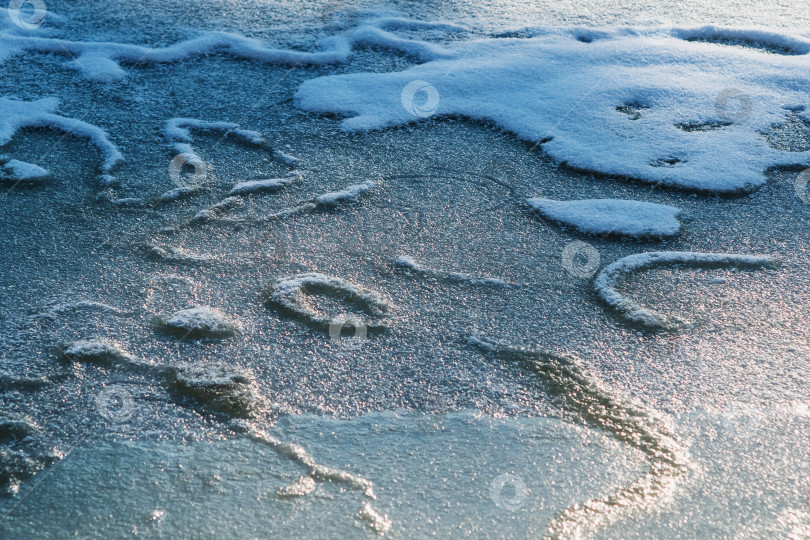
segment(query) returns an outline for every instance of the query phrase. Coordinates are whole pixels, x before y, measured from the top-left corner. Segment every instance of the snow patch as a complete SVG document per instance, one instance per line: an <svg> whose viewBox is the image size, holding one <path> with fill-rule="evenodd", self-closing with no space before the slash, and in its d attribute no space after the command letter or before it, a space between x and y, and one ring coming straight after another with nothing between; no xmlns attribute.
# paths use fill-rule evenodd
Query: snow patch
<svg viewBox="0 0 810 540"><path fill-rule="evenodd" d="M676 37L721 32L718 27L672 29L673 37L651 40L626 29L606 30L589 44L581 41L582 28L549 28L528 39L504 38L454 41L442 46L398 39L367 26L357 30L364 40L392 50L404 50L427 61L404 71L391 73L359 73L325 76L304 82L295 95L296 105L307 111L347 115L341 126L345 131L366 131L402 125L424 119L402 103L404 89L414 81L425 81L437 95L436 115L456 115L493 122L528 141L540 143L550 156L575 168L698 191L735 192L753 190L765 183L764 171L771 167L799 164L810 165L810 151L792 153L772 148L761 134L784 121L789 107L810 102L810 87L804 83L810 62L810 39L772 32L767 39L790 45L799 55L765 54L759 50L721 46ZM715 124L721 127L708 131L679 129L678 125ZM764 35L752 30L726 30L727 34L762 39Z"/></svg>
<svg viewBox="0 0 810 540"><path fill-rule="evenodd" d="M527 203L546 218L571 226L582 232L592 234L611 234L636 238L652 237L661 238L675 235L681 227L677 217L681 211L677 208L666 205L638 201L614 199L603 199L562 201L540 198L528 198Z"/></svg>
<svg viewBox="0 0 810 540"><path fill-rule="evenodd" d="M51 173L47 170L34 164L28 163L13 159L2 165L2 170L5 175L0 175L0 180L7 178L13 181L22 182L39 182L49 177Z"/></svg>

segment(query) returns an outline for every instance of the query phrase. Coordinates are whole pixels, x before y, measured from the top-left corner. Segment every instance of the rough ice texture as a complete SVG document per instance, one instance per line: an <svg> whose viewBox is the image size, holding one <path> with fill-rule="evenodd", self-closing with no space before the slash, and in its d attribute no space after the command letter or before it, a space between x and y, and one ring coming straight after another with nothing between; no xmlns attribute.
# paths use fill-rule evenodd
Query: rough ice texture
<svg viewBox="0 0 810 540"><path fill-rule="evenodd" d="M480 278L457 272L448 272L435 269L427 268L419 264L409 256L401 255L396 258L394 262L398 267L406 269L416 274L433 278L464 283L479 285L486 285L498 287L508 287L510 284L496 278Z"/></svg>
<svg viewBox="0 0 810 540"><path fill-rule="evenodd" d="M189 338L221 338L230 337L236 334L240 328L238 324L218 310L208 307L196 307L179 311L162 321L160 325L165 332Z"/></svg>
<svg viewBox="0 0 810 540"><path fill-rule="evenodd" d="M55 113L58 108L59 102L56 98L45 98L29 102L0 97L0 146L7 145L19 130L26 128L46 128L55 129L75 136L89 139L99 150L103 157L101 170L107 176L117 164L123 161L123 157L116 146L111 142L108 135L103 129L79 120L60 116Z"/></svg>
<svg viewBox="0 0 810 540"><path fill-rule="evenodd" d="M254 193L269 192L276 191L292 183L294 180L287 178L275 178L273 179L267 179L242 182L235 184L228 194L231 195L240 195Z"/></svg>
<svg viewBox="0 0 810 540"><path fill-rule="evenodd" d="M355 305L366 313L363 322L368 329L383 329L387 327L386 319L391 305L378 293L339 278L318 273L307 273L276 280L271 290L269 299L270 303L300 318L312 326L325 330L334 322L333 318L321 313L310 307L307 296L312 293L329 295Z"/></svg>
<svg viewBox="0 0 810 540"><path fill-rule="evenodd" d="M50 176L50 171L36 165L12 159L2 165L2 174L0 174L0 181L6 178L14 181L25 182L38 182Z"/></svg>
<svg viewBox="0 0 810 540"><path fill-rule="evenodd" d="M166 369L174 390L186 397L197 401L218 412L222 412L235 417L252 417L264 409L264 400L258 390L255 381L249 372L237 369L229 366L213 365L183 365Z"/></svg>
<svg viewBox="0 0 810 540"><path fill-rule="evenodd" d="M788 152L771 147L762 134L796 112L805 120L810 120L806 107L810 97L807 73L810 66L810 39L783 33L707 26L692 28L675 28L654 40L630 29L537 28L532 39L504 38L452 42L442 46L421 41L405 40L378 28L362 27L357 31L365 41L381 47L405 52L425 63L396 73L360 73L325 76L304 82L296 94L296 105L307 111L348 115L341 125L345 131L367 131L419 121L423 116L412 113L426 98L414 95L414 106L403 105L403 91L410 82L422 81L434 87L438 98L435 115L458 115L495 123L529 141L540 143L550 156L575 168L699 191L734 192L751 190L765 183L764 171L771 166L810 165L810 151ZM722 39L771 43L789 50L780 54L701 41ZM581 42L583 32L592 34L590 43Z"/></svg>
<svg viewBox="0 0 810 540"><path fill-rule="evenodd" d="M680 209L666 205L631 200L605 199L562 201L540 198L528 198L527 203L546 218L571 226L583 232L593 234L609 234L639 238L648 237L661 238L675 235L679 230L681 225L677 217L680 213Z"/></svg>
<svg viewBox="0 0 810 540"><path fill-rule="evenodd" d="M70 344L63 349L63 355L72 361L84 363L97 363L106 364L121 361L125 361L131 359L131 355L118 345L112 342L102 339L97 340L80 340Z"/></svg>
<svg viewBox="0 0 810 540"><path fill-rule="evenodd" d="M615 309L629 322L653 329L667 328L679 321L640 305L615 289L616 280L623 275L661 266L684 265L702 267L732 267L759 268L773 266L779 261L776 257L733 254L683 252L650 252L627 256L605 267L595 278L594 287L599 296L611 307Z"/></svg>

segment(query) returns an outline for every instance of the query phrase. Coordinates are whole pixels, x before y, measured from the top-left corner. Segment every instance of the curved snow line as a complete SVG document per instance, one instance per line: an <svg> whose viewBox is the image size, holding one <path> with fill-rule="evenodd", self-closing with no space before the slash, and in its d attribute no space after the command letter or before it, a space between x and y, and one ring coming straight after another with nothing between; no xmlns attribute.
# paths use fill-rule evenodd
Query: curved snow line
<svg viewBox="0 0 810 540"><path fill-rule="evenodd" d="M614 289L617 278L630 273L662 266L683 264L702 267L720 267L735 266L753 268L760 268L772 266L778 261L776 257L729 254L684 252L651 252L627 256L605 267L597 276L594 282L594 288L601 298L611 307L619 311L624 318L631 322L650 328L667 328L671 323L665 315L642 306Z"/></svg>
<svg viewBox="0 0 810 540"><path fill-rule="evenodd" d="M257 223L261 223L276 219L286 218L293 215L311 212L320 208L327 208L334 207L342 203L346 203L355 201L377 185L374 181L366 181L365 182L348 186L342 190L323 194L301 202L297 206L285 208L256 221Z"/></svg>
<svg viewBox="0 0 810 540"><path fill-rule="evenodd" d="M49 128L58 130L68 134L89 139L99 150L103 157L102 172L107 176L116 165L123 161L123 157L119 150L110 140L106 131L89 123L55 114L59 104L58 100L54 98L45 98L29 102L0 97L0 146L7 144L16 134L20 130L26 128Z"/></svg>
<svg viewBox="0 0 810 540"><path fill-rule="evenodd" d="M191 129L203 131L212 131L221 132L226 135L234 135L242 141L248 144L259 146L265 145L266 141L258 131L241 129L239 125L235 123L218 121L207 121L190 118L172 118L167 121L164 130L164 135L170 143L172 149L180 155L184 157L189 164L196 167L204 166L204 162L191 147L192 139Z"/></svg>
<svg viewBox="0 0 810 540"><path fill-rule="evenodd" d="M427 268L418 264L415 260L408 256L402 255L397 257L394 261L398 267L403 268L420 275L439 279L479 285L485 285L499 287L509 287L514 285L495 278L481 278L457 272L449 272L435 269Z"/></svg>
<svg viewBox="0 0 810 540"><path fill-rule="evenodd" d="M465 28L447 23L433 23L391 17L366 20L352 33L323 39L317 46L322 50L309 52L267 47L259 40L227 32L206 32L195 38L158 49L136 45L111 42L82 42L22 35L6 31L0 32L0 44L4 45L5 55L0 55L0 62L17 52L30 51L74 56L69 66L81 72L86 79L97 82L112 82L121 80L125 75L119 63L139 64L144 63L170 63L218 52L224 52L236 58L290 66L305 65L319 66L344 62L351 56L354 45L361 44L381 45L423 58L435 58L442 48L418 41L399 38L384 29L431 30L452 33L466 30Z"/></svg>
<svg viewBox="0 0 810 540"><path fill-rule="evenodd" d="M672 491L689 468L686 452L674 433L669 430L666 423L658 420L654 412L645 410L641 405L626 403L603 385L598 379L589 374L577 359L546 351L537 351L513 348L491 341L473 337L470 343L485 352L505 361L516 362L537 375L546 383L549 394L558 400L565 411L573 415L575 420L596 429L640 451L648 460L650 469L640 478L610 494L570 506L557 514L549 523L545 538L580 538L585 533L610 523L629 511L649 511Z"/></svg>
<svg viewBox="0 0 810 540"><path fill-rule="evenodd" d="M363 287L339 278L318 273L307 273L278 279L271 288L269 302L290 313L297 316L309 324L321 329L327 329L335 320L331 317L318 313L308 305L306 298L310 293L322 293L355 304L369 315L363 322L368 329L383 329L387 327L385 319L391 307L389 303L379 294Z"/></svg>

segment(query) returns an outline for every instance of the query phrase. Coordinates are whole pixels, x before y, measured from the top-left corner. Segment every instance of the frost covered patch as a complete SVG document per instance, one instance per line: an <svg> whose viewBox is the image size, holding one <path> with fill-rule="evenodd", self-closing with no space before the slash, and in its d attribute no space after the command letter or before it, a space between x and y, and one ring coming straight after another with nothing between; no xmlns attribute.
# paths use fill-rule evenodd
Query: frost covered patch
<svg viewBox="0 0 810 540"><path fill-rule="evenodd" d="M680 209L666 205L638 201L614 199L605 199L562 201L540 198L529 198L527 203L546 218L571 226L582 232L592 234L611 234L639 238L648 237L661 238L675 235L681 227L677 217L680 213Z"/></svg>
<svg viewBox="0 0 810 540"><path fill-rule="evenodd" d="M353 201L357 199L361 195L377 185L371 181L367 181L360 184L351 185L340 191L327 193L319 196L314 199L314 203L324 206L331 206L342 202Z"/></svg>
<svg viewBox="0 0 810 540"><path fill-rule="evenodd" d="M218 310L208 307L197 307L179 311L164 320L159 321L159 325L164 332L190 338L222 338L234 336L240 329L238 324Z"/></svg>
<svg viewBox="0 0 810 540"><path fill-rule="evenodd" d="M230 191L228 195L241 195L254 193L273 192L278 190L292 183L294 180L287 178L276 178L272 179L258 180L236 183Z"/></svg>
<svg viewBox="0 0 810 540"><path fill-rule="evenodd" d="M504 38L454 42L444 46L380 35L374 45L402 51L406 40L409 54L427 62L399 73L362 73L327 76L305 82L296 93L297 106L307 111L348 115L341 125L345 131L365 131L406 124L435 115L457 115L493 122L525 139L540 143L553 158L576 168L700 191L731 192L751 190L765 183L764 171L771 166L810 165L810 151L789 153L771 147L762 133L785 121L787 114L810 101L807 73L810 66L810 39L772 33L768 39L792 44L800 55L781 55L672 37L652 40L626 29L606 30L588 44L580 40L583 28L548 28L529 39ZM673 30L672 35L701 35L701 28ZM714 125L716 130L683 130L683 125ZM757 40L763 37L759 31L736 30ZM702 33L722 31L714 26ZM420 90L407 92L417 82Z"/></svg>
<svg viewBox="0 0 810 540"><path fill-rule="evenodd" d="M657 267L682 264L697 267L727 267L760 268L772 266L778 262L777 258L769 256L684 252L652 252L632 255L623 258L604 268L597 276L594 282L594 288L601 298L611 307L617 310L629 322L653 329L670 327L677 319L671 319L660 313L644 307L617 291L615 285L617 279L624 275Z"/></svg>
<svg viewBox="0 0 810 540"><path fill-rule="evenodd" d="M79 340L63 348L63 354L72 361L84 363L100 363L105 364L120 361L130 360L131 356L123 349L116 344L103 339L101 340Z"/></svg>
<svg viewBox="0 0 810 540"><path fill-rule="evenodd" d="M313 326L326 330L334 322L333 318L320 313L311 307L307 297L312 294L324 294L355 305L367 314L363 323L368 329L383 329L387 327L385 319L390 309L389 303L377 293L339 278L317 273L308 273L277 280L271 290L269 299L270 303L300 318Z"/></svg>
<svg viewBox="0 0 810 540"><path fill-rule="evenodd" d="M104 158L101 169L103 173L102 181L107 184L110 180L109 174L116 165L123 161L123 157L116 146L111 142L107 133L103 129L79 120L65 117L55 114L58 107L59 101L54 98L45 98L29 102L0 97L0 147L8 144L18 131L25 128L44 128L55 129L75 136L89 139L99 150Z"/></svg>
<svg viewBox="0 0 810 540"><path fill-rule="evenodd" d="M263 409L264 400L258 391L255 381L250 373L229 366L213 365L184 365L167 368L169 378L175 391L186 397L193 399L208 406L213 410L237 417L251 417Z"/></svg>

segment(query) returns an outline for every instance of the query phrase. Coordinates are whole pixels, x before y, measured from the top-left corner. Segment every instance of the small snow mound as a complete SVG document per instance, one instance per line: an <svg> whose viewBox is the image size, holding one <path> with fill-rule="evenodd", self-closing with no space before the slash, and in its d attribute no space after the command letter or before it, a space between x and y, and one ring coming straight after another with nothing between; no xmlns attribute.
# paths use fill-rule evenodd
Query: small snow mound
<svg viewBox="0 0 810 540"><path fill-rule="evenodd" d="M671 319L660 313L642 306L617 291L615 285L617 278L630 273L657 267L683 264L696 267L733 267L762 268L774 266L778 261L776 257L732 254L682 252L651 252L627 256L605 267L597 276L594 282L594 288L599 295L608 305L616 310L628 321L652 329L663 329L671 327L679 319Z"/></svg>
<svg viewBox="0 0 810 540"><path fill-rule="evenodd" d="M625 236L635 238L661 238L675 235L679 230L681 225L677 217L681 213L680 209L666 205L638 201L615 199L603 199L560 201L542 198L528 198L528 204L546 218L571 226L584 233Z"/></svg>
<svg viewBox="0 0 810 540"><path fill-rule="evenodd" d="M270 303L320 329L327 330L335 319L312 308L307 298L310 294L324 294L355 305L367 314L362 323L367 329L383 329L387 327L385 319L391 307L389 303L378 293L339 278L317 273L308 273L280 279L273 285L269 299Z"/></svg>
<svg viewBox="0 0 810 540"><path fill-rule="evenodd" d="M335 205L341 202L354 201L361 195L367 191L375 187L377 185L372 181L367 181L360 184L351 185L341 191L326 193L315 198L313 202L325 206Z"/></svg>
<svg viewBox="0 0 810 540"><path fill-rule="evenodd" d="M444 280L476 285L485 285L499 287L508 287L512 285L497 278L481 277L475 277L467 274L456 272L451 272L435 269L427 268L419 264L409 256L401 255L395 259L396 266L402 268L419 275Z"/></svg>
<svg viewBox="0 0 810 540"><path fill-rule="evenodd" d="M248 194L252 193L271 192L276 191L291 184L294 180L281 178L274 178L272 179L268 179L248 181L235 184L228 194L232 196Z"/></svg>
<svg viewBox="0 0 810 540"><path fill-rule="evenodd" d="M215 365L182 365L168 368L168 376L174 390L186 397L204 404L213 410L236 417L245 418L254 416L264 409L264 399L258 391L254 378L249 372L237 369L229 366Z"/></svg>
<svg viewBox="0 0 810 540"><path fill-rule="evenodd" d="M276 495L280 498L293 498L302 497L312 492L316 487L316 480L309 476L303 476L291 484L278 489Z"/></svg>
<svg viewBox="0 0 810 540"><path fill-rule="evenodd" d="M197 193L203 189L203 186L199 184L194 184L192 185L184 186L173 189L161 194L158 198L158 202L171 202L185 198Z"/></svg>
<svg viewBox="0 0 810 540"><path fill-rule="evenodd" d="M0 181L6 179L17 182L36 183L50 177L51 173L47 170L34 164L23 162L15 159L11 159L2 166L2 174L0 174Z"/></svg>
<svg viewBox="0 0 810 540"><path fill-rule="evenodd" d="M244 201L241 197L235 196L229 196L210 207L199 211L190 221L191 224L200 224L223 219L223 217L229 210L244 206Z"/></svg>
<svg viewBox="0 0 810 540"><path fill-rule="evenodd" d="M148 244L146 247L148 254L154 258L168 262L186 264L200 264L212 261L214 258L207 255L199 255L188 251L182 248L167 246L163 246L155 244Z"/></svg>
<svg viewBox="0 0 810 540"><path fill-rule="evenodd" d="M208 307L197 307L179 311L161 322L162 329L168 333L190 338L222 338L234 336L240 329L239 325L218 310Z"/></svg>
<svg viewBox="0 0 810 540"><path fill-rule="evenodd" d="M80 72L84 78L90 81L100 83L111 83L123 80L126 76L125 72L118 63L112 60L107 56L98 52L86 52L68 64L68 66Z"/></svg>
<svg viewBox="0 0 810 540"><path fill-rule="evenodd" d="M130 360L131 356L123 349L115 343L102 339L100 340L79 340L65 347L62 352L70 360L83 363L96 363L105 364L120 361Z"/></svg>

